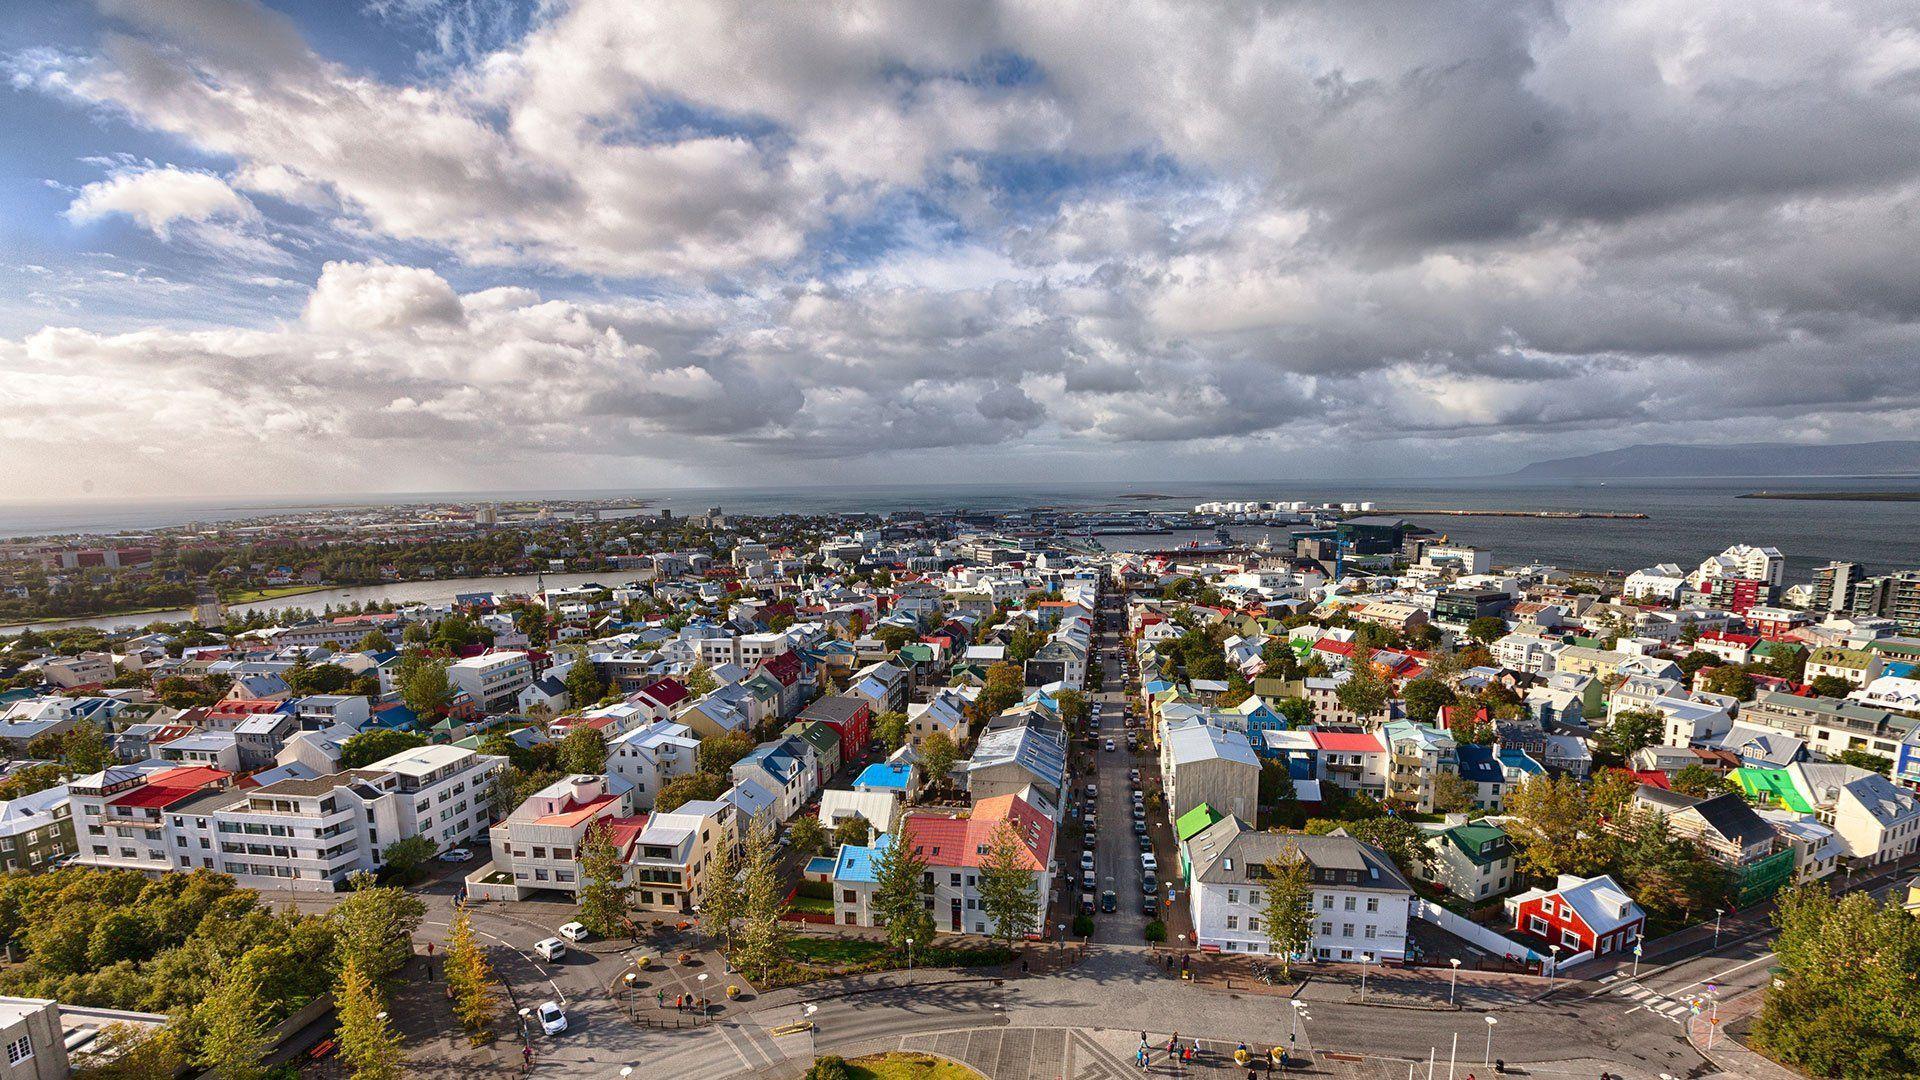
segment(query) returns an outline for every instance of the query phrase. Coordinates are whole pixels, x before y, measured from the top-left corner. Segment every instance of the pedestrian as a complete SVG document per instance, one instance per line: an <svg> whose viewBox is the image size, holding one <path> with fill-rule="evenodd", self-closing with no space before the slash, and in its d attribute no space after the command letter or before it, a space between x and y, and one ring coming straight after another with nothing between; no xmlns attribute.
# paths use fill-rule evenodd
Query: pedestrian
<svg viewBox="0 0 1920 1080"><path fill-rule="evenodd" d="M1030 969L1028 959L1023 958L1021 962L1021 969L1023 976L1028 974Z"/></svg>
<svg viewBox="0 0 1920 1080"><path fill-rule="evenodd" d="M425 950L428 957L430 958L434 955L435 945L430 941L426 943Z"/></svg>
<svg viewBox="0 0 1920 1080"><path fill-rule="evenodd" d="M664 991L656 988L656 997L657 1007L664 1009Z"/></svg>

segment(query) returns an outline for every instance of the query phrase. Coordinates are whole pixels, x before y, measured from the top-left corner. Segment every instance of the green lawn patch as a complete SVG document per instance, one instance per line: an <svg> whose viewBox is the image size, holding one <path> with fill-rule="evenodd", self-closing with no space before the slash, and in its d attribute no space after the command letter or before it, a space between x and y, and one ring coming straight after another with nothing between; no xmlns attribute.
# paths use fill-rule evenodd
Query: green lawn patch
<svg viewBox="0 0 1920 1080"><path fill-rule="evenodd" d="M848 1062L848 1073L851 1080L980 1080L980 1074L972 1069L953 1061L926 1054L897 1052L854 1059Z"/></svg>

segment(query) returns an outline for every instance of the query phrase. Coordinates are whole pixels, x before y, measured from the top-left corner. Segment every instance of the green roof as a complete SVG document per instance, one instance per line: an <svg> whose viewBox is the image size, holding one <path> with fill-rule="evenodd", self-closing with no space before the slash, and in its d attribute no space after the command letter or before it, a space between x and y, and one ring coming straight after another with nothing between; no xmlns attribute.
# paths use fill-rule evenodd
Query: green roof
<svg viewBox="0 0 1920 1080"><path fill-rule="evenodd" d="M1798 813L1814 813L1813 807L1803 798L1786 770L1751 768L1734 769L1730 775L1748 796L1768 804L1777 803Z"/></svg>
<svg viewBox="0 0 1920 1080"><path fill-rule="evenodd" d="M932 646L924 643L910 643L902 646L897 654L914 662L931 662L934 657L934 651Z"/></svg>
<svg viewBox="0 0 1920 1080"><path fill-rule="evenodd" d="M1806 651L1804 645L1794 642L1763 640L1754 647L1753 652L1757 655L1770 657L1779 654L1798 654Z"/></svg>
<svg viewBox="0 0 1920 1080"><path fill-rule="evenodd" d="M1483 855L1482 850L1486 845L1507 839L1507 834L1497 826L1475 822L1453 827L1445 831L1442 835L1476 865L1484 865L1511 854L1511 848L1503 846L1493 853Z"/></svg>
<svg viewBox="0 0 1920 1080"><path fill-rule="evenodd" d="M1176 832L1179 840L1183 842L1224 818L1208 804L1203 803L1194 807L1180 817L1176 823Z"/></svg>

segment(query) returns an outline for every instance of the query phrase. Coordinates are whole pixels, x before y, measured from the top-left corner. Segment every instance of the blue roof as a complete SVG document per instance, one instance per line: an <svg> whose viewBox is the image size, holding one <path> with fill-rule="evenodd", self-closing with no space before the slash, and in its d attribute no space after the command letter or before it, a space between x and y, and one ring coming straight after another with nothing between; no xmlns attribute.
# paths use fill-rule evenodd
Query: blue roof
<svg viewBox="0 0 1920 1080"><path fill-rule="evenodd" d="M1459 774L1463 779L1475 782L1499 783L1504 775L1502 768L1496 761L1492 746L1468 744L1457 747L1457 755Z"/></svg>
<svg viewBox="0 0 1920 1080"><path fill-rule="evenodd" d="M911 776L911 767L903 763L883 762L867 766L855 779L853 786L879 789L904 791L908 789Z"/></svg>
<svg viewBox="0 0 1920 1080"><path fill-rule="evenodd" d="M1174 684L1163 680L1157 680L1146 684L1144 690L1145 694L1150 697L1166 690L1173 688Z"/></svg>
<svg viewBox="0 0 1920 1080"><path fill-rule="evenodd" d="M1544 770L1542 766L1522 750L1517 748L1502 748L1499 753L1499 760L1503 767L1515 769L1532 774L1543 774Z"/></svg>
<svg viewBox="0 0 1920 1080"><path fill-rule="evenodd" d="M883 834L868 846L841 845L834 871L834 881L871 883L877 882L877 864L884 854L891 837Z"/></svg>

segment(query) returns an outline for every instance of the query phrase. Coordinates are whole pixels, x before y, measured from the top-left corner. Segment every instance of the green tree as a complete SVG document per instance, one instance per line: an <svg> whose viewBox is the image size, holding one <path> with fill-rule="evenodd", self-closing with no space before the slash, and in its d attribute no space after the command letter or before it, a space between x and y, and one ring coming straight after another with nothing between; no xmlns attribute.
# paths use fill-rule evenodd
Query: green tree
<svg viewBox="0 0 1920 1080"><path fill-rule="evenodd" d="M104 732L92 723L82 722L68 732L63 740L62 753L63 759L76 775L87 775L105 770L114 763L115 757Z"/></svg>
<svg viewBox="0 0 1920 1080"><path fill-rule="evenodd" d="M370 874L351 878L352 891L330 910L326 917L337 933L336 958L341 966L352 964L382 987L388 987L412 956L414 937L427 911L422 899L399 888L374 886Z"/></svg>
<svg viewBox="0 0 1920 1080"><path fill-rule="evenodd" d="M1891 759L1859 749L1851 749L1840 752L1837 759L1840 763L1890 776L1893 763Z"/></svg>
<svg viewBox="0 0 1920 1080"><path fill-rule="evenodd" d="M583 656L575 658L563 680L572 706L577 709L586 707L598 701L606 692L606 686L593 665Z"/></svg>
<svg viewBox="0 0 1920 1080"><path fill-rule="evenodd" d="M416 666L401 688L400 695L404 704L417 715L423 718L437 718L443 716L455 696L447 674L447 661L430 659Z"/></svg>
<svg viewBox="0 0 1920 1080"><path fill-rule="evenodd" d="M1595 847L1602 830L1589 793L1574 777L1534 775L1507 792L1504 801L1506 812L1514 819L1507 828L1516 845L1521 866L1530 873L1549 880L1562 873L1586 874L1600 868L1605 854Z"/></svg>
<svg viewBox="0 0 1920 1080"><path fill-rule="evenodd" d="M1814 678L1809 686L1815 694L1825 697L1842 698L1851 693L1854 688L1853 684L1838 676L1824 674Z"/></svg>
<svg viewBox="0 0 1920 1080"><path fill-rule="evenodd" d="M1777 677L1796 683L1803 681L1808 654L1804 648L1793 647L1775 642L1767 657L1766 665L1769 673Z"/></svg>
<svg viewBox="0 0 1920 1080"><path fill-rule="evenodd" d="M245 974L230 968L222 973L210 994L192 1012L200 1032L198 1064L227 1080L262 1080L266 1075L264 1060L272 1045L255 987Z"/></svg>
<svg viewBox="0 0 1920 1080"><path fill-rule="evenodd" d="M1055 698L1062 720L1070 730L1077 730L1085 723L1090 714L1090 706L1084 694L1073 690L1063 690Z"/></svg>
<svg viewBox="0 0 1920 1080"><path fill-rule="evenodd" d="M826 828L817 817L807 814L803 814L793 819L788 828L789 842L796 852L809 856L823 855L829 850L829 838Z"/></svg>
<svg viewBox="0 0 1920 1080"><path fill-rule="evenodd" d="M491 966L471 927L470 917L465 905L457 905L449 937L447 955L443 972L454 995L456 1013L475 1045L482 1042L497 1013L498 985Z"/></svg>
<svg viewBox="0 0 1920 1080"><path fill-rule="evenodd" d="M1314 917L1312 873L1306 859L1296 851L1289 857L1265 864L1262 888L1262 929L1274 954L1279 956L1284 974L1290 976L1290 966L1294 957L1305 954L1311 943Z"/></svg>
<svg viewBox="0 0 1920 1080"><path fill-rule="evenodd" d="M876 719L873 726L874 737L880 741L886 752L890 754L904 746L909 728L909 720L905 713L895 710L890 710L880 714Z"/></svg>
<svg viewBox="0 0 1920 1080"><path fill-rule="evenodd" d="M775 824L763 813L749 825L743 881L743 919L738 941L739 963L749 970L759 969L764 979L771 966L783 958L791 931L784 918L789 908L786 889L778 869L778 853L774 843Z"/></svg>
<svg viewBox="0 0 1920 1080"><path fill-rule="evenodd" d="M438 842L424 833L410 837L405 837L390 844L381 855L386 868L398 881L410 883L416 881L421 869L438 852Z"/></svg>
<svg viewBox="0 0 1920 1080"><path fill-rule="evenodd" d="M723 940L728 954L732 954L735 925L743 917L745 900L740 865L732 844L723 844L709 868L698 908L699 918L706 932Z"/></svg>
<svg viewBox="0 0 1920 1080"><path fill-rule="evenodd" d="M1506 635L1508 630L1506 621L1502 617L1489 615L1475 618L1469 622L1467 631L1470 638L1483 644L1490 644Z"/></svg>
<svg viewBox="0 0 1920 1080"><path fill-rule="evenodd" d="M411 749L428 745L430 740L414 732L380 729L353 734L342 746L341 769L357 769Z"/></svg>
<svg viewBox="0 0 1920 1080"><path fill-rule="evenodd" d="M668 813L689 801L716 799L724 792L728 784L727 778L715 774L697 772L675 777L664 784L656 796L654 809L656 813Z"/></svg>
<svg viewBox="0 0 1920 1080"><path fill-rule="evenodd" d="M1425 844L1425 836L1418 827L1404 817L1383 815L1342 823L1345 831L1356 839L1380 849L1391 858L1405 876L1411 880L1417 877L1420 870L1431 864L1432 854Z"/></svg>
<svg viewBox="0 0 1920 1080"><path fill-rule="evenodd" d="M1340 684L1336 691L1336 697L1342 708L1359 718L1374 717L1385 708L1389 699L1389 689L1373 662L1371 650L1356 646L1351 655L1347 679Z"/></svg>
<svg viewBox="0 0 1920 1080"><path fill-rule="evenodd" d="M832 841L836 847L842 845L864 846L868 844L872 835L871 825L865 817L855 814L842 818L836 825L832 834Z"/></svg>
<svg viewBox="0 0 1920 1080"><path fill-rule="evenodd" d="M173 1076L188 1067L187 1058L181 1047L180 1033L169 1027L152 1029L128 1023L116 1022L105 1025L94 1039L72 1059L74 1080L149 1080Z"/></svg>
<svg viewBox="0 0 1920 1080"><path fill-rule="evenodd" d="M923 739L917 749L929 791L945 785L948 777L959 758L959 749L945 732L935 730Z"/></svg>
<svg viewBox="0 0 1920 1080"><path fill-rule="evenodd" d="M584 881L579 897L578 920L590 930L604 938L614 937L623 932L627 924L629 887L625 884L626 866L613 840L611 828L604 820L591 825L579 854Z"/></svg>
<svg viewBox="0 0 1920 1080"><path fill-rule="evenodd" d="M589 775L604 773L608 753L604 735L599 729L586 724L576 724L559 743L559 765L566 773L576 775Z"/></svg>
<svg viewBox="0 0 1920 1080"><path fill-rule="evenodd" d="M384 634L377 630L370 630L357 642L356 651L363 652L381 652L390 651L393 647L392 641Z"/></svg>
<svg viewBox="0 0 1920 1080"><path fill-rule="evenodd" d="M698 663L688 671L683 681L692 696L696 698L702 697L718 689L719 684L710 666L704 663Z"/></svg>
<svg viewBox="0 0 1920 1080"><path fill-rule="evenodd" d="M1696 763L1685 766L1674 773L1670 781L1670 786L1675 792L1697 798L1709 798L1713 796L1740 790L1725 774Z"/></svg>
<svg viewBox="0 0 1920 1080"><path fill-rule="evenodd" d="M1730 696L1742 701L1751 701L1755 694L1756 684L1751 674L1741 668L1730 665L1725 665L1714 669L1706 676L1704 687L1708 692Z"/></svg>
<svg viewBox="0 0 1920 1080"><path fill-rule="evenodd" d="M905 645L917 641L920 635L912 628L895 624L887 624L876 629L873 636L883 644L889 652L897 652Z"/></svg>
<svg viewBox="0 0 1920 1080"><path fill-rule="evenodd" d="M1299 729L1313 722L1313 711L1311 703L1303 698L1290 698L1277 699L1270 704L1273 710L1285 720L1290 728Z"/></svg>
<svg viewBox="0 0 1920 1080"><path fill-rule="evenodd" d="M876 924L885 928L889 946L896 955L905 955L907 939L923 942L930 941L933 931L932 922L926 911L926 888L925 879L929 866L904 829L888 836L874 867L875 887L871 905Z"/></svg>
<svg viewBox="0 0 1920 1080"><path fill-rule="evenodd" d="M1478 785L1461 777L1457 772L1441 772L1434 779L1434 808L1439 813L1463 813L1473 809L1478 798Z"/></svg>
<svg viewBox="0 0 1920 1080"><path fill-rule="evenodd" d="M350 961L341 971L335 993L337 1038L341 1060L350 1068L350 1080L396 1080L400 1076L403 1054L398 1033L389 1022L385 1001L374 981L355 964Z"/></svg>
<svg viewBox="0 0 1920 1080"><path fill-rule="evenodd" d="M987 853L980 862L978 891L981 906L992 921L995 936L1010 946L1017 939L1034 930L1038 920L1040 907L1032 866L1034 860L1010 822L1003 821L992 834Z"/></svg>
<svg viewBox="0 0 1920 1080"><path fill-rule="evenodd" d="M970 722L977 728L1022 700L1025 693L1023 670L1013 663L995 663L988 668L983 689L971 708Z"/></svg>
<svg viewBox="0 0 1920 1080"><path fill-rule="evenodd" d="M1612 718L1598 740L1603 753L1623 762L1642 749L1659 741L1665 721L1659 712L1643 709L1622 710Z"/></svg>
<svg viewBox="0 0 1920 1080"><path fill-rule="evenodd" d="M734 764L752 752L755 745L751 737L743 732L730 732L702 739L696 748L696 766L699 771L719 775L727 775Z"/></svg>
<svg viewBox="0 0 1920 1080"><path fill-rule="evenodd" d="M1433 723L1442 708L1454 704L1457 694L1444 682L1428 674L1410 681L1403 687L1402 694L1408 717L1422 723Z"/></svg>
<svg viewBox="0 0 1920 1080"><path fill-rule="evenodd" d="M1778 972L1752 1030L1755 1043L1775 1057L1817 1076L1873 1079L1920 1076L1920 986L1913 974L1920 969L1920 922L1897 906L1858 891L1837 899L1821 885L1799 885L1778 896L1773 920L1780 932L1773 944Z"/></svg>

